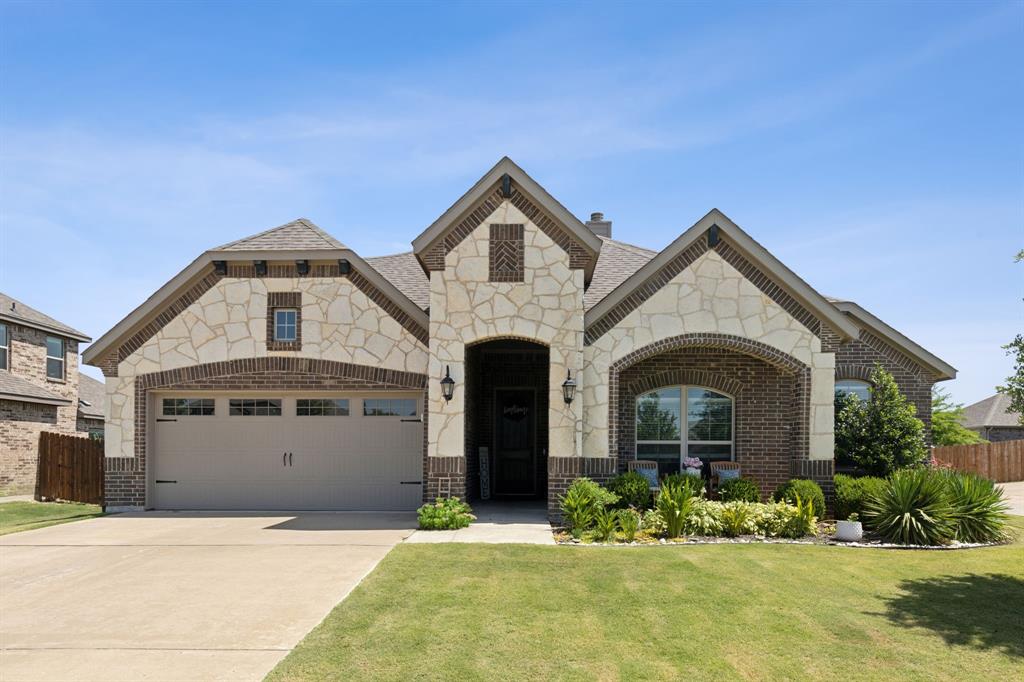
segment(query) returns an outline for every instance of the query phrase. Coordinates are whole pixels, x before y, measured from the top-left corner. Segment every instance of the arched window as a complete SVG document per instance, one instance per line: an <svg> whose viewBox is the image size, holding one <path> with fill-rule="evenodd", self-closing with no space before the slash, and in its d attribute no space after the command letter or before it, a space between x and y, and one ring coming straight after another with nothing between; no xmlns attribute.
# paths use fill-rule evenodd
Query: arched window
<svg viewBox="0 0 1024 682"><path fill-rule="evenodd" d="M734 459L734 399L728 395L699 386L673 386L661 388L641 395L636 399L636 459L657 460L661 474L679 471L684 457L698 457L704 462Z"/></svg>
<svg viewBox="0 0 1024 682"><path fill-rule="evenodd" d="M866 402L870 399L870 392L871 384L865 381L850 379L835 380L835 393L850 394L857 395L859 399Z"/></svg>

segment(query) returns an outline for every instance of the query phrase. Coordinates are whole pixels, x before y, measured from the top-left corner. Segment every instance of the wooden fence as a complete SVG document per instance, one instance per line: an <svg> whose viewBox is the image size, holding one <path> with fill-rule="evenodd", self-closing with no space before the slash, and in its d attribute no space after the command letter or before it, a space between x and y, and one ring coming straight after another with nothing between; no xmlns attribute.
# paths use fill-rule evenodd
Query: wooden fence
<svg viewBox="0 0 1024 682"><path fill-rule="evenodd" d="M1024 440L1008 441L965 445L937 447L933 449L934 458L944 464L948 464L957 469L976 473L997 482L1024 481Z"/></svg>
<svg viewBox="0 0 1024 682"><path fill-rule="evenodd" d="M104 449L102 441L83 437L46 432L40 432L36 499L64 500L103 505L104 479Z"/></svg>

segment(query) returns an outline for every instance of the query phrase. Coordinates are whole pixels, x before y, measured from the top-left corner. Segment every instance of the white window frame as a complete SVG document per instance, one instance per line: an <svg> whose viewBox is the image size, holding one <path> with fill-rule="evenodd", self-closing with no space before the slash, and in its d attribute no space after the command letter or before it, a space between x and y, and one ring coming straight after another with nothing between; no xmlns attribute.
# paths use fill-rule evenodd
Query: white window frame
<svg viewBox="0 0 1024 682"><path fill-rule="evenodd" d="M65 361L67 350L66 342L64 338L56 336L48 336L45 338L46 350L45 370L47 379L53 381L64 381L66 378L66 363ZM61 342L61 354L59 357L50 355L50 339ZM60 361L60 377L50 376L49 366L51 360Z"/></svg>
<svg viewBox="0 0 1024 682"><path fill-rule="evenodd" d="M844 378L835 380L835 383L846 382L860 384L869 390L866 398L863 398L854 392L850 391L846 391L839 388L837 384L835 388L835 392L841 392L845 394L851 394L856 395L864 402L869 401L871 396L870 389L874 386L871 382L866 380L853 378Z"/></svg>
<svg viewBox="0 0 1024 682"><path fill-rule="evenodd" d="M248 418L257 417L271 417L275 418L284 416L284 400L280 398L246 397L241 397L237 398L229 398L228 403L228 416ZM237 413L232 412L235 410L244 410L249 409L255 410L253 414ZM276 414L269 413L274 409L278 410ZM237 402L242 403L237 406L233 404ZM261 415L260 411L267 411Z"/></svg>
<svg viewBox="0 0 1024 682"><path fill-rule="evenodd" d="M10 327L6 324L0 322L0 330L2 330L2 335L0 335L0 370L9 370L11 365L10 350Z"/></svg>
<svg viewBox="0 0 1024 682"><path fill-rule="evenodd" d="M298 310L295 308L275 308L273 312L274 316L274 341L292 343L297 341L298 323ZM283 323L279 322L278 316L283 313L292 313L293 319L291 323ZM280 331L283 326L286 329L291 328L292 334L291 338L285 338L280 335Z"/></svg>
<svg viewBox="0 0 1024 682"><path fill-rule="evenodd" d="M682 460L689 456L689 445L729 445L729 460L718 459L713 461L735 461L736 428L735 424L736 408L736 397L722 390L700 385L665 385L638 394L634 399L634 437L637 434L636 422L637 414L637 405L643 396L667 389L680 389L680 440L642 440L634 438L634 457L640 459L639 449L641 445L679 445L679 466L682 471ZM730 419L730 429L731 439L727 441L721 441L689 440L689 428L687 402L687 391L692 388L710 391L729 398L731 402Z"/></svg>
<svg viewBox="0 0 1024 682"><path fill-rule="evenodd" d="M407 397L392 397L382 398L368 397L362 399L361 410L362 417L379 418L390 418L413 419L420 418L420 406L417 398ZM367 402L369 401L404 401L410 401L413 405L414 413L410 415L404 414L371 414L367 412Z"/></svg>
<svg viewBox="0 0 1024 682"><path fill-rule="evenodd" d="M295 402L295 411L297 417L348 417L352 415L351 398L342 398L328 397L326 398L297 398ZM332 407L324 406L325 402L335 403ZM338 404L344 402L344 407ZM303 401L308 404L302 405Z"/></svg>

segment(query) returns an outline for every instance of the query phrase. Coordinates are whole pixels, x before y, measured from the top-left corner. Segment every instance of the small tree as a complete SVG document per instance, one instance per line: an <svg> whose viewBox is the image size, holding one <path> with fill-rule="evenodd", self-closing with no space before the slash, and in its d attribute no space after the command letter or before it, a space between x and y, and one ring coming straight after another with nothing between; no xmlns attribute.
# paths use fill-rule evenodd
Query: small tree
<svg viewBox="0 0 1024 682"><path fill-rule="evenodd" d="M978 433L967 428L961 423L963 414L963 405L954 402L948 392L941 388L935 387L932 393L932 416L931 427L933 444L937 446L960 445L979 443L984 441Z"/></svg>
<svg viewBox="0 0 1024 682"><path fill-rule="evenodd" d="M872 475L885 476L895 470L922 463L926 457L923 423L916 416L916 408L900 392L892 375L877 364L871 375L870 400L865 403L852 396L837 397L836 436L836 456L838 461L851 463Z"/></svg>
<svg viewBox="0 0 1024 682"><path fill-rule="evenodd" d="M1014 374L1006 378L1005 385L997 386L998 391L1009 396L1010 400L1009 410L1019 414L1018 420L1020 424L1024 425L1024 335L1018 334L1013 341L1003 347L1009 355L1014 356Z"/></svg>

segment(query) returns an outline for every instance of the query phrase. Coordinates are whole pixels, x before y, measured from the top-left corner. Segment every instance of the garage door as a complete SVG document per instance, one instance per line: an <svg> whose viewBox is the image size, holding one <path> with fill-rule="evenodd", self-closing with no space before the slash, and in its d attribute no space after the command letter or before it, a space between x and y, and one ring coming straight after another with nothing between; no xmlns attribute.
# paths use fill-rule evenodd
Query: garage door
<svg viewBox="0 0 1024 682"><path fill-rule="evenodd" d="M280 510L405 510L417 508L421 499L423 430L420 395L412 394L324 394L300 395L175 393L152 395L151 486L153 505L159 509Z"/></svg>

